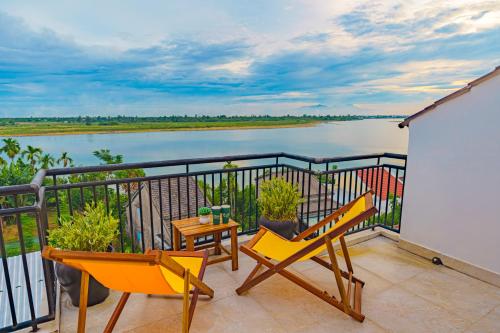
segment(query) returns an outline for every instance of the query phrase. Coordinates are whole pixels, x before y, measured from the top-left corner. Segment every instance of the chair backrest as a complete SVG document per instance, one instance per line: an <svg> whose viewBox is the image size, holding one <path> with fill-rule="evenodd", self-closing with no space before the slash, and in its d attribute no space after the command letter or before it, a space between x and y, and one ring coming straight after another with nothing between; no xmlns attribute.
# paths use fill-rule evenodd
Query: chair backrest
<svg viewBox="0 0 500 333"><path fill-rule="evenodd" d="M151 251L145 254L71 251L56 250L50 247L44 247L42 257L70 266L81 271L86 271L102 284L111 289L127 292L165 295L183 293L183 279L184 269L189 268L193 275L197 276L204 259L203 253L191 253L187 254L176 252L169 253L165 251Z"/></svg>
<svg viewBox="0 0 500 333"><path fill-rule="evenodd" d="M322 234L315 238L320 239L329 236L334 239L342 235L350 229L375 214L377 210L373 205L372 192L366 192L355 199L346 205L350 206L338 219L337 221L332 221L333 225Z"/></svg>
<svg viewBox="0 0 500 333"><path fill-rule="evenodd" d="M329 236L331 241L334 241L350 229L375 214L377 210L373 205L372 196L372 192L367 192L340 208L337 212L332 214L321 222L320 223L324 225L330 221L337 222L329 228L326 232L314 238L302 242L308 245L298 251L303 251L303 255L300 260L306 260L323 252L326 248L325 237ZM343 212L340 215L339 212Z"/></svg>

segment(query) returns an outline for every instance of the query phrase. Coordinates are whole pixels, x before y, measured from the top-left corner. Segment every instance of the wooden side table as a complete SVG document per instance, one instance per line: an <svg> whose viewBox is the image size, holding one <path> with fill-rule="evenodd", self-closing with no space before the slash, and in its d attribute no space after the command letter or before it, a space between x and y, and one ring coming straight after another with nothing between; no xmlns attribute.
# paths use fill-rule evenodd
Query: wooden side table
<svg viewBox="0 0 500 333"><path fill-rule="evenodd" d="M213 259L208 261L208 265L230 260L232 261L232 271L238 270L238 248L237 231L239 224L231 219L226 225L222 223L215 225L211 223L207 224L199 224L199 217L193 217L184 219L172 221L173 231L173 246L174 250L179 251L181 247L181 237L184 236L186 240L186 250L192 251L209 248L215 248L215 254L220 255L224 251L227 255ZM214 242L197 246L194 245L196 238L208 235L213 235L214 239ZM222 232L229 231L231 236L231 249L229 250L221 244L222 233Z"/></svg>

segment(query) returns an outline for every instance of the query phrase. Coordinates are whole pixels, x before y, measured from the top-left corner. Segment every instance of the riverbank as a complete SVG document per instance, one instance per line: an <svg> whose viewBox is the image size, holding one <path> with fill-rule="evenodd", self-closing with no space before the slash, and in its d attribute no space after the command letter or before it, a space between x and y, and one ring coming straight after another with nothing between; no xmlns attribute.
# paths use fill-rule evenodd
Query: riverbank
<svg viewBox="0 0 500 333"><path fill-rule="evenodd" d="M247 121L221 122L145 122L127 123L107 125L93 124L88 125L84 124L66 123L57 122L51 123L17 123L14 125L6 125L0 126L0 136L9 137L22 137L52 135L100 134L148 132L181 131L227 130L262 129L287 128L298 127L311 127L321 122L317 120L310 120L298 119L296 120Z"/></svg>

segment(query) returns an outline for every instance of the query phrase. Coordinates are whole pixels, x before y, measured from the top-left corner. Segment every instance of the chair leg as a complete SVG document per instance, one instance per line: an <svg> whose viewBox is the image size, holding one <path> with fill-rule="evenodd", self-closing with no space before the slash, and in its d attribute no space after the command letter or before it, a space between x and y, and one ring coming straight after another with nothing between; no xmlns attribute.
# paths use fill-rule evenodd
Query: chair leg
<svg viewBox="0 0 500 333"><path fill-rule="evenodd" d="M248 281L245 281L240 287L236 289L237 294L240 295L273 275L277 273L278 272L274 269L270 268L255 277L249 279L247 278ZM252 275L255 275L256 271L255 273Z"/></svg>
<svg viewBox="0 0 500 333"><path fill-rule="evenodd" d="M321 258L317 257L312 257L311 260L312 260L324 267L332 271L331 263L330 263L326 261ZM352 275L352 281L356 283L361 283L364 287L365 282L356 277L357 276ZM339 269L341 274L343 278L348 279L349 279L349 272L347 272L341 269Z"/></svg>
<svg viewBox="0 0 500 333"><path fill-rule="evenodd" d="M85 271L82 271L81 278L80 294L79 307L79 311L78 324L77 333L85 333L86 316L88 300L89 275L89 273Z"/></svg>
<svg viewBox="0 0 500 333"><path fill-rule="evenodd" d="M249 274L245 280L242 284L238 289L236 289L237 294L240 295L245 291L246 291L252 287L247 288L248 283L252 281L253 277L257 274L259 270L262 266L262 264L261 262L257 262L256 266L254 268Z"/></svg>
<svg viewBox="0 0 500 333"><path fill-rule="evenodd" d="M191 303L190 301L188 316L188 330L189 330L192 320L200 292L201 291L197 288L195 288L192 294Z"/></svg>
<svg viewBox="0 0 500 333"><path fill-rule="evenodd" d="M128 300L130 293L124 292L121 297L105 329L104 328L104 333L111 333L113 330L118 320L125 305Z"/></svg>
<svg viewBox="0 0 500 333"><path fill-rule="evenodd" d="M348 271L349 272L353 273L353 269L349 254L345 240L344 236L341 236L340 238L340 242L342 250L343 256L345 260Z"/></svg>
<svg viewBox="0 0 500 333"><path fill-rule="evenodd" d="M190 282L189 280L190 272L188 268L184 273L185 274L184 279L184 288L183 303L183 307L182 328L182 332L184 333L188 333L189 331L189 298Z"/></svg>
<svg viewBox="0 0 500 333"><path fill-rule="evenodd" d="M270 261L250 251L245 251L245 247L241 250L267 268L267 270L240 286L236 291L239 294L245 292L274 274L278 274L282 276L311 293L349 315L355 319L361 322L366 318L360 312L352 311L353 310L347 311L345 305L337 300L335 297L330 295L326 292L316 287L282 267L278 267ZM334 270L330 264L327 269ZM357 285L362 286L360 281ZM324 260L320 259L322 264ZM336 271L340 273L340 269Z"/></svg>
<svg viewBox="0 0 500 333"><path fill-rule="evenodd" d="M350 303L346 296L346 293L341 274L339 269L338 264L336 257L330 237L325 236L325 241L328 252L331 262L331 268L334 273L335 277L343 304L344 304L345 312L348 313L350 312Z"/></svg>
<svg viewBox="0 0 500 333"><path fill-rule="evenodd" d="M262 266L262 263L258 262L254 268L247 277L243 283L243 285L245 284L252 279Z"/></svg>

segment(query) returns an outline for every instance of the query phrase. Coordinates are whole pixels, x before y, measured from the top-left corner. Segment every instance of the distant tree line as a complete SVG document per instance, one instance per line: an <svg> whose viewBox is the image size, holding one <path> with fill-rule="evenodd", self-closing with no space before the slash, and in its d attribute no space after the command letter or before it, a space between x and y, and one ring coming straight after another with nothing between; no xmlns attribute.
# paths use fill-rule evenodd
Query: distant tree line
<svg viewBox="0 0 500 333"><path fill-rule="evenodd" d="M0 118L0 125L13 125L16 123L41 123L46 122L50 123L57 122L64 123L91 124L114 125L122 123L157 122L230 122L238 121L239 122L249 121L281 121L285 120L310 121L342 121L387 118L400 118L404 116L391 115L312 115L305 114L298 116L293 115L275 116L263 115L235 116L219 115L215 116L201 115L190 116L186 115L181 116L176 115L149 117L129 116L88 116L66 117L27 117L5 118Z"/></svg>

